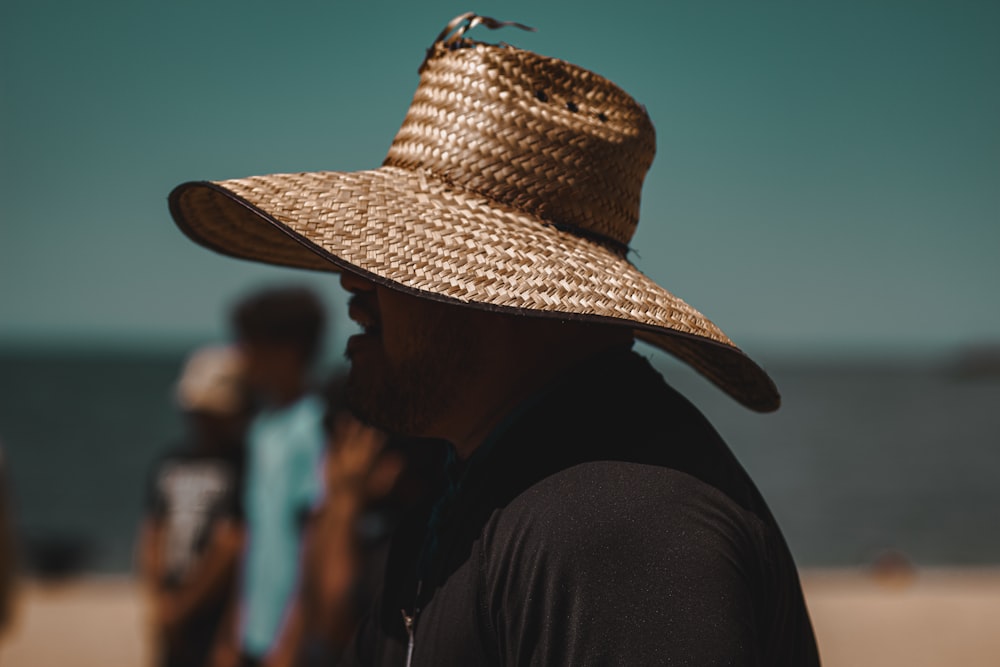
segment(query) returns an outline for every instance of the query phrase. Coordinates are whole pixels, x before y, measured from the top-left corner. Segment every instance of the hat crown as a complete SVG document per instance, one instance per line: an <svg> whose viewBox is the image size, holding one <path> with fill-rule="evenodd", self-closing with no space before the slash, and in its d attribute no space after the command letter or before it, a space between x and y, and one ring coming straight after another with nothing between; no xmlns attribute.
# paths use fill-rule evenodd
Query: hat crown
<svg viewBox="0 0 1000 667"><path fill-rule="evenodd" d="M523 50L462 39L448 43L438 41L430 48L413 101L384 162L385 166L428 171L449 184L528 213L556 227L624 249L632 238L638 221L642 182L655 154L655 133L645 109L612 82L581 67Z"/></svg>

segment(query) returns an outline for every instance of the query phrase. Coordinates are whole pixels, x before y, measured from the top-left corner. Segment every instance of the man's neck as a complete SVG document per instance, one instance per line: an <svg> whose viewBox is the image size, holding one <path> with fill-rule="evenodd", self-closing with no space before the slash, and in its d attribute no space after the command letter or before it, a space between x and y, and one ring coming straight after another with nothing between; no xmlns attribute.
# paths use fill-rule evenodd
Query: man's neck
<svg viewBox="0 0 1000 667"><path fill-rule="evenodd" d="M459 459L468 459L490 435L518 406L574 367L611 348L621 346L622 340L600 340L579 342L558 348L541 346L530 349L505 348L512 354L491 354L489 369L477 378L471 378L470 386L461 395L461 399L447 415L449 423L438 429L454 446Z"/></svg>

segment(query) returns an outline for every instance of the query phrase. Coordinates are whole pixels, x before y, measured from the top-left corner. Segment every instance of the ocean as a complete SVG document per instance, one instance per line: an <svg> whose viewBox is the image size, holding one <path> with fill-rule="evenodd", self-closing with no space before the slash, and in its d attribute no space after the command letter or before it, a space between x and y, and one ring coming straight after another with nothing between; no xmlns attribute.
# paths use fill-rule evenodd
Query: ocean
<svg viewBox="0 0 1000 667"><path fill-rule="evenodd" d="M805 567L863 565L891 552L922 566L1000 565L1000 374L972 374L947 363L908 360L774 358L763 361L784 395L783 409L772 415L759 415L745 410L686 368L655 354L654 363L672 383L706 413L756 481L782 527L798 563ZM154 458L181 435L182 425L172 405L172 390L184 353L160 351L90 352L44 349L0 349L0 432L16 529L28 565L44 566L45 561L67 556L75 567L91 572L120 573L131 569L136 530L141 517L147 474Z"/></svg>

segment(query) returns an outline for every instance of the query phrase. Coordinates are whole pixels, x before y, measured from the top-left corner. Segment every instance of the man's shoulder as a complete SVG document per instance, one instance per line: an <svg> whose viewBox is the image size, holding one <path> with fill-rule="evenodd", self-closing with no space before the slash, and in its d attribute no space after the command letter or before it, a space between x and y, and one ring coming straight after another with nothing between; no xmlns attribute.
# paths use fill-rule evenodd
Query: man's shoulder
<svg viewBox="0 0 1000 667"><path fill-rule="evenodd" d="M719 542L732 549L754 549L770 530L759 516L742 507L718 489L685 472L659 465L610 460L581 463L564 469L533 484L496 512L487 528L487 533L495 542L536 540L541 544L576 544L580 546L638 542L666 546L683 541L695 531L704 542Z"/></svg>
<svg viewBox="0 0 1000 667"><path fill-rule="evenodd" d="M623 610L640 601L651 617L670 617L686 605L701 605L708 599L725 599L741 609L749 609L767 578L769 546L774 536L769 526L716 488L682 471L654 465L614 461L594 461L567 468L534 484L492 515L482 534L479 552L479 571L491 610L522 607L525 599L547 599L550 603L592 606L616 599L612 607ZM561 597L568 590L574 590L572 600Z"/></svg>

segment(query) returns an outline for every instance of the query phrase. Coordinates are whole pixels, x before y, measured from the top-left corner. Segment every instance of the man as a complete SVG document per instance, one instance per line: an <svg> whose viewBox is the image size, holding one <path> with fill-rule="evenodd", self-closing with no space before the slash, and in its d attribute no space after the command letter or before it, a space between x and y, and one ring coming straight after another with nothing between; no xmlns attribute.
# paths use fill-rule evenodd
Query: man
<svg viewBox="0 0 1000 667"><path fill-rule="evenodd" d="M306 288L273 288L252 295L240 302L232 313L232 325L249 386L262 408L250 425L247 441L247 478L245 496L247 535L236 627L235 642L242 664L291 665L298 649L301 620L291 615L301 569L302 541L309 518L322 497L322 460L325 442L323 426L324 402L310 388L311 372L320 350L325 318L322 303ZM214 664L227 664L225 644L219 647Z"/></svg>
<svg viewBox="0 0 1000 667"><path fill-rule="evenodd" d="M153 603L153 634L157 641L158 664L165 666L205 665L222 623L232 594L242 536L240 502L242 479L243 438L250 410L237 351L228 347L205 347L190 355L177 386L177 402L184 414L188 433L186 442L158 460L151 475L148 504L139 543L140 567Z"/></svg>
<svg viewBox="0 0 1000 667"><path fill-rule="evenodd" d="M704 316L644 276L626 258L638 217L640 189L656 143L646 111L615 84L575 65L510 47L471 41L464 32L478 24L500 28L500 22L466 13L452 22L428 50L413 103L382 167L368 172L290 174L178 186L169 199L176 222L195 241L230 255L279 264L342 271L342 285L352 293L350 314L364 329L348 343L351 401L359 415L388 430L452 442L448 492L396 532L380 599L344 659L350 665L816 665L819 659L794 564L779 530L758 491L707 421L630 348L638 336L680 357L746 406L765 412L778 408L779 396L768 376Z"/></svg>

